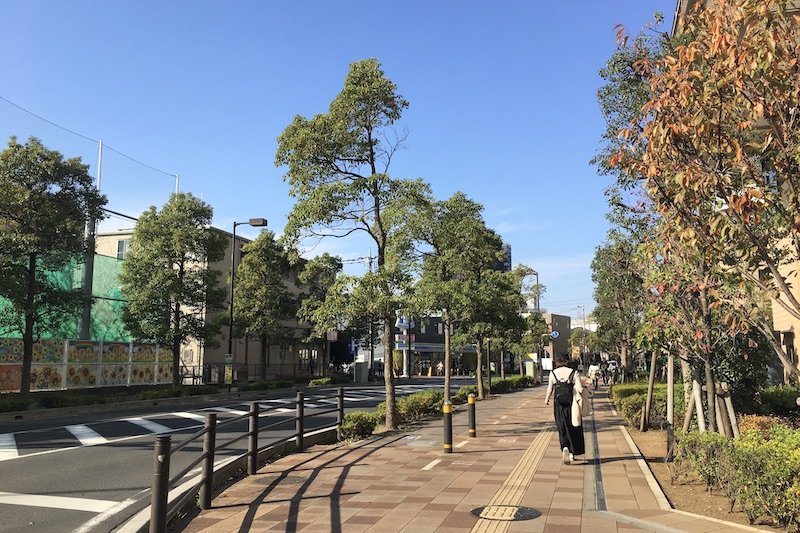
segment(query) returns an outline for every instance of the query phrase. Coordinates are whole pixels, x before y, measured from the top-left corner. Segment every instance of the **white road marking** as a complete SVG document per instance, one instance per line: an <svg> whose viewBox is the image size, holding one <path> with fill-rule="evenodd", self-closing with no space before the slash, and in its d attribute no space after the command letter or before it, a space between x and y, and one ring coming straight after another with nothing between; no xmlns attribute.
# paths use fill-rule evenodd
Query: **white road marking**
<svg viewBox="0 0 800 533"><path fill-rule="evenodd" d="M0 434L0 461L11 459L18 457L18 452L13 432L6 434Z"/></svg>
<svg viewBox="0 0 800 533"><path fill-rule="evenodd" d="M349 396L344 396L344 400L348 401L359 402L366 401L374 399L372 396L357 396L347 395Z"/></svg>
<svg viewBox="0 0 800 533"><path fill-rule="evenodd" d="M85 446L90 446L108 443L108 439L104 437L92 429L85 425L72 425L65 428L68 431Z"/></svg>
<svg viewBox="0 0 800 533"><path fill-rule="evenodd" d="M295 409L285 408L279 408L275 410L279 413L284 413L295 412Z"/></svg>
<svg viewBox="0 0 800 533"><path fill-rule="evenodd" d="M205 421L205 416L199 414L188 412L173 412L172 415L175 416L194 420Z"/></svg>
<svg viewBox="0 0 800 533"><path fill-rule="evenodd" d="M282 399L268 399L266 400L261 400L260 403L270 403L287 404L292 402L290 400Z"/></svg>
<svg viewBox="0 0 800 533"><path fill-rule="evenodd" d="M462 447L468 443L468 442L469 441L466 440L462 441L456 445L455 444L454 448L458 448Z"/></svg>
<svg viewBox="0 0 800 533"><path fill-rule="evenodd" d="M126 508L134 504L139 500L139 496L149 491L151 489L144 489L132 497L116 504L97 515L90 520L86 522L80 527L76 529L73 533L87 533L93 531L95 527L103 523L106 519L119 513Z"/></svg>
<svg viewBox="0 0 800 533"><path fill-rule="evenodd" d="M422 468L420 469L424 471L432 469L434 466L440 462L441 462L441 459L437 459L432 461Z"/></svg>
<svg viewBox="0 0 800 533"><path fill-rule="evenodd" d="M227 413L239 416L242 415L248 414L248 411L240 410L224 407L216 407L211 410L215 411Z"/></svg>
<svg viewBox="0 0 800 533"><path fill-rule="evenodd" d="M162 433L173 432L174 430L168 427L146 419L139 417L129 418L123 419L123 421L129 422L139 426L153 433Z"/></svg>
<svg viewBox="0 0 800 533"><path fill-rule="evenodd" d="M100 513L105 511L119 504L115 501L93 499L58 496L53 496L0 492L0 504L16 505L82 511Z"/></svg>

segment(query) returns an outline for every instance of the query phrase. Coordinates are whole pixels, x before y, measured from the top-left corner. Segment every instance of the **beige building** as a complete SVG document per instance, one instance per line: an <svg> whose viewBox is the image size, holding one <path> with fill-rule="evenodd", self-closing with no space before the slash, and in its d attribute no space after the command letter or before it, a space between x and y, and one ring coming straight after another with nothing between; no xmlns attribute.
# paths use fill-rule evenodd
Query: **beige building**
<svg viewBox="0 0 800 533"><path fill-rule="evenodd" d="M550 313L543 313L543 317L551 332L556 332L559 334L554 340L551 335L550 342L544 345L545 357L551 358L564 354L569 354L569 338L571 330L571 318L567 316Z"/></svg>
<svg viewBox="0 0 800 533"><path fill-rule="evenodd" d="M268 378L279 377L290 378L324 374L327 369L325 346L307 346L300 341L306 334L306 328L295 322L285 324L296 327L296 341L280 344L267 342L266 365L262 365L262 347L260 339L235 338L232 347L235 374L239 381L260 379L263 374ZM224 324L216 341L218 347L208 346L195 340L186 343L181 349L181 362L187 375L202 376L209 382L217 382L222 379L224 362L228 349L228 335L227 318L231 295L230 284L228 284L224 311L206 315L205 310L200 310L207 322L221 320ZM114 257L124 261L133 233L133 229L124 229L114 232L98 234L96 238L96 254ZM232 234L217 228L211 228L227 237L227 245L222 261L210 263L207 267L221 273L220 279L225 284L231 269L231 248ZM237 234L235 246L237 268L241 260L241 247L252 241ZM290 291L299 293L295 274L287 283Z"/></svg>

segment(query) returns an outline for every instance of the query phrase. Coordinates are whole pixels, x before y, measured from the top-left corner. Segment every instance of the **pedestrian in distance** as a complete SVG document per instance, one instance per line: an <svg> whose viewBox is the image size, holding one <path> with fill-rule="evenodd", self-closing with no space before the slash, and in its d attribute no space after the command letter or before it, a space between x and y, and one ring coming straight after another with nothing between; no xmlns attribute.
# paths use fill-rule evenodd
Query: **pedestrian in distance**
<svg viewBox="0 0 800 533"><path fill-rule="evenodd" d="M584 388L577 370L570 367L569 356L563 355L556 358L556 368L550 373L545 402L548 406L552 396L554 407L554 416L559 438L559 444L562 451L562 459L565 465L572 463L576 455L582 455L586 452L582 424L582 416L588 409L588 403L585 394L589 394Z"/></svg>
<svg viewBox="0 0 800 533"><path fill-rule="evenodd" d="M593 389L597 390L600 371L600 366L599 362L595 360L590 364L588 373L591 381L593 385Z"/></svg>
<svg viewBox="0 0 800 533"><path fill-rule="evenodd" d="M600 365L600 369L601 377L605 386L606 385L608 384L609 377L609 373L608 368L609 365L607 360L601 360Z"/></svg>

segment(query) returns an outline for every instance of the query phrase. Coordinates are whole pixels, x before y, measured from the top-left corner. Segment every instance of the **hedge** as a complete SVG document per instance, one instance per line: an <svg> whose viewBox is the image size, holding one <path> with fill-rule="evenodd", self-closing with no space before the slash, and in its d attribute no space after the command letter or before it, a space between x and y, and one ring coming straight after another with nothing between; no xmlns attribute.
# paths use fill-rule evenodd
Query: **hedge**
<svg viewBox="0 0 800 533"><path fill-rule="evenodd" d="M639 426L642 408L646 405L647 389L647 383L632 383L628 384L614 385L611 391L612 400L615 406L627 423L632 426ZM659 425L666 421L667 389L665 383L655 385L653 396L652 408L650 418L652 424ZM676 420L682 417L685 411L684 389L682 384L676 384L674 392L674 411Z"/></svg>
<svg viewBox="0 0 800 533"><path fill-rule="evenodd" d="M800 390L792 386L771 386L763 389L759 392L759 396L761 407L761 414L774 415L784 417L800 417L800 406L795 402L800 394Z"/></svg>
<svg viewBox="0 0 800 533"><path fill-rule="evenodd" d="M238 391L256 391L278 389L287 388L291 388L295 385L293 381L283 380L269 380L265 381L260 381L238 385Z"/></svg>
<svg viewBox="0 0 800 533"><path fill-rule="evenodd" d="M743 432L740 438L730 440L714 432L682 434L677 437L676 469L694 473L704 481L709 489L722 489L730 500L732 507L736 505L746 514L751 524L759 520L772 520L774 524L793 532L800 532L800 431L778 423L770 427L763 424Z"/></svg>

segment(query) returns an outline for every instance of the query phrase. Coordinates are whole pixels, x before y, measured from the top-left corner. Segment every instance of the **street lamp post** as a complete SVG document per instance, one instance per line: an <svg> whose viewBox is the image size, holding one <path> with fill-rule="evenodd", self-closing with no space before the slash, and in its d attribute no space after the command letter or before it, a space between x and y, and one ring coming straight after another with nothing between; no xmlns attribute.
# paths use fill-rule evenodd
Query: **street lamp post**
<svg viewBox="0 0 800 533"><path fill-rule="evenodd" d="M267 219L263 218L252 218L245 222L234 222L233 226L231 250L231 293L229 306L228 341L228 348L227 353L228 359L232 361L233 357L233 336L234 314L234 291L235 287L236 259L236 228L241 225L249 225L253 227L267 227Z"/></svg>

